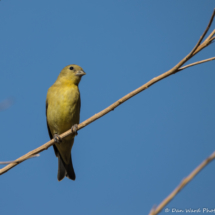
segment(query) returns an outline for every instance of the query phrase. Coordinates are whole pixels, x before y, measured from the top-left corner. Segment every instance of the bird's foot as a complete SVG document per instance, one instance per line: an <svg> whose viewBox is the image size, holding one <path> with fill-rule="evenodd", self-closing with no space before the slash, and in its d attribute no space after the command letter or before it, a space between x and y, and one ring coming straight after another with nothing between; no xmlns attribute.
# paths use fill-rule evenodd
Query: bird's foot
<svg viewBox="0 0 215 215"><path fill-rule="evenodd" d="M71 131L74 132L75 135L78 135L77 131L78 129L78 125L76 124L72 126Z"/></svg>
<svg viewBox="0 0 215 215"><path fill-rule="evenodd" d="M60 144L62 142L62 138L57 134L54 134L54 138L55 142Z"/></svg>

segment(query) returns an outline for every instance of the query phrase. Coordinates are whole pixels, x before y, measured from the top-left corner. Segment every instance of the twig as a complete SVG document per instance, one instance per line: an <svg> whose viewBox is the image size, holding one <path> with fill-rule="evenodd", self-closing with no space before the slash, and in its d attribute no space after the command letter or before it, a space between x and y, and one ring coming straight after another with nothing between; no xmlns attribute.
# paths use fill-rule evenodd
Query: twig
<svg viewBox="0 0 215 215"><path fill-rule="evenodd" d="M185 58L181 60L178 64L168 71L152 79L145 84L133 91L123 97L111 105L100 112L91 117L78 125L78 130L79 130L103 116L112 111L117 107L123 103L137 94L145 90L157 82L177 72L179 68L193 56L196 54L211 43L211 38L209 34L209 37L201 44L200 44L210 27L212 22L215 15L215 8L214 10L208 25L206 29L193 49ZM26 154L15 160L18 163L11 163L4 167L4 168L0 169L0 175L6 172L17 165L17 164L22 162L27 159L31 156L35 154L37 154L53 145L54 144L54 140L52 139L43 145L34 150L29 152ZM73 132L69 130L60 135L61 138L65 138L67 136L72 134Z"/></svg>
<svg viewBox="0 0 215 215"><path fill-rule="evenodd" d="M189 67L200 64L214 60L215 60L215 57L214 57L207 59L195 62L185 66L178 69L178 71L180 71Z"/></svg>
<svg viewBox="0 0 215 215"><path fill-rule="evenodd" d="M212 37L215 33L215 28L208 37L208 38L212 38ZM207 39L206 38L206 40L207 40Z"/></svg>
<svg viewBox="0 0 215 215"><path fill-rule="evenodd" d="M215 159L215 152L214 152L205 160L197 167L185 178L184 178L178 186L173 190L171 194L162 201L157 207L153 207L149 215L155 215L159 213L180 191L183 187L189 183L201 170L213 160Z"/></svg>
<svg viewBox="0 0 215 215"><path fill-rule="evenodd" d="M200 44L207 33L213 21L215 14L215 8L212 14L211 18L208 25L203 34L200 38L196 45L192 51L193 54L195 52L197 48ZM210 38L210 35L209 36ZM207 39L206 40L207 42Z"/></svg>
<svg viewBox="0 0 215 215"><path fill-rule="evenodd" d="M3 165L13 163L20 163L16 161L3 161L5 162L0 162L0 165ZM37 155L33 155L30 157L28 159L36 157L39 157L41 155L39 154L35 154Z"/></svg>

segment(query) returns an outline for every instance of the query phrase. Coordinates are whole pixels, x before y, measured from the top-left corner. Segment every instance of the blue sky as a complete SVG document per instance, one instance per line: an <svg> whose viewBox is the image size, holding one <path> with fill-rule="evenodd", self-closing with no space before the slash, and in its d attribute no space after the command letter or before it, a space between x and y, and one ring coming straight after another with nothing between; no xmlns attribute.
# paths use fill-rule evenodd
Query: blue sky
<svg viewBox="0 0 215 215"><path fill-rule="evenodd" d="M1 120L0 127L1 134L0 161L13 160L47 142L49 138L46 126L45 109L45 102L47 90L55 81L62 68L70 64L78 64L87 72L80 84L82 104L81 113L81 122L102 110L123 96L146 82L171 68L190 52L205 29L215 6L214 1L126 1L113 0L105 1L67 1L54 1L0 0L0 57L1 61L0 102L11 97L14 101L13 105L0 113ZM148 214L154 204L158 204L198 165L214 151L215 105L214 98L215 94L214 73L215 62L209 62L185 70L163 80L126 102L107 115L80 130L72 150L74 168L76 173L76 181L71 181L67 178L60 182L57 181L57 160L52 147L41 153L39 158L29 159L1 176L0 213L5 215L24 214L51 214L100 215L119 214L128 215ZM190 184L185 187L167 207L181 209L214 208L215 190L215 162L211 162ZM215 56L215 47L213 43L192 59L189 63ZM215 21L211 28L215 28Z"/></svg>

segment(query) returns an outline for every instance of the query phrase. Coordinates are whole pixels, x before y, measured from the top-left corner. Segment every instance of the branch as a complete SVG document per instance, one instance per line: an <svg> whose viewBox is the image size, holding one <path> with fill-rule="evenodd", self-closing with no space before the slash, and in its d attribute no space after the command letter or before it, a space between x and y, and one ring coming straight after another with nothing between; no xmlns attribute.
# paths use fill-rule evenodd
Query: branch
<svg viewBox="0 0 215 215"><path fill-rule="evenodd" d="M195 62L190 64L183 67L181 67L177 70L180 71L189 67L200 64L214 60L215 60L215 57L214 57L207 59Z"/></svg>
<svg viewBox="0 0 215 215"><path fill-rule="evenodd" d="M157 82L169 76L174 74L180 70L178 69L192 57L200 51L207 46L211 44L212 40L211 41L212 36L210 34L208 37L202 44L200 44L208 31L211 25L215 15L215 8L214 10L208 25L206 29L193 49L185 58L181 60L178 64L168 71L152 79L140 87L126 95L111 105L100 112L91 117L78 125L78 130L79 130L103 116L112 111L117 107L129 99L141 92L145 90ZM31 156L37 154L46 149L47 149L55 143L54 138L43 145L34 150L29 152L26 154L15 160L16 162L8 164L8 165L1 169L0 170L0 175L3 174L20 163L27 159ZM62 139L69 135L70 135L74 132L70 130L69 130L60 135Z"/></svg>
<svg viewBox="0 0 215 215"><path fill-rule="evenodd" d="M5 162L0 162L0 165L3 165L13 163L19 163L16 161L3 161ZM36 157L39 157L41 155L39 154L35 154L37 155L33 155L30 157L28 159Z"/></svg>
<svg viewBox="0 0 215 215"><path fill-rule="evenodd" d="M155 215L159 213L180 191L186 185L198 174L201 170L213 160L215 159L215 151L205 160L185 178L182 181L172 192L169 196L164 199L159 205L151 210L149 215Z"/></svg>

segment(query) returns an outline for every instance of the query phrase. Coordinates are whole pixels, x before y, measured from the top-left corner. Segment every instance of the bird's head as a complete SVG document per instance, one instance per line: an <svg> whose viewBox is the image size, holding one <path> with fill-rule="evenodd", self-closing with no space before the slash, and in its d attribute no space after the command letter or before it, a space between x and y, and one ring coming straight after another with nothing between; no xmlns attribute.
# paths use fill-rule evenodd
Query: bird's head
<svg viewBox="0 0 215 215"><path fill-rule="evenodd" d="M58 80L61 81L73 84L78 85L80 81L82 76L86 74L80 66L73 64L71 65L69 65L62 69L61 73L59 75Z"/></svg>

